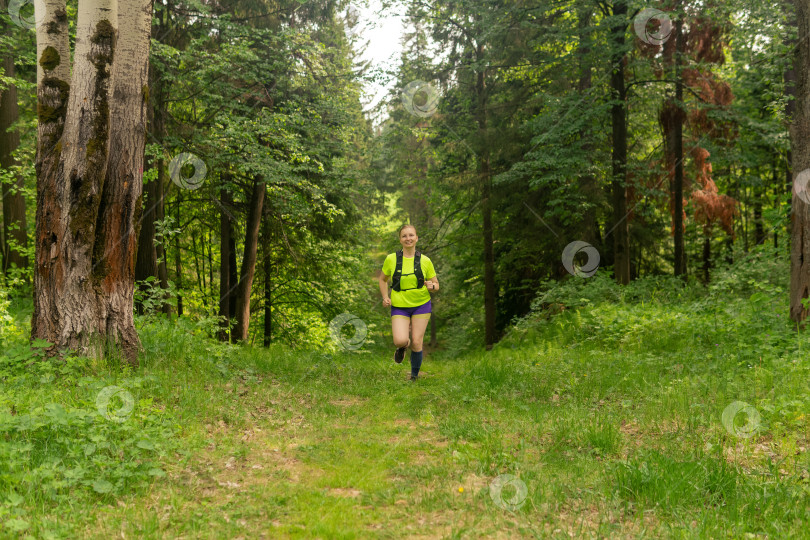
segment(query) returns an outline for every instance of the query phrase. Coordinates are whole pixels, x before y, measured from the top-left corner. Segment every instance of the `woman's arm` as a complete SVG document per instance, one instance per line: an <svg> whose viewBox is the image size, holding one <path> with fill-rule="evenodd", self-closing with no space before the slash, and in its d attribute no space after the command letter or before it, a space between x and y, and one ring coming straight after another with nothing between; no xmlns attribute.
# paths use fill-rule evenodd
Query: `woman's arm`
<svg viewBox="0 0 810 540"><path fill-rule="evenodd" d="M382 297L383 301L383 305L387 307L390 306L390 300L388 292L388 284L387 282L389 278L385 273L381 273L379 278L379 282L380 290Z"/></svg>
<svg viewBox="0 0 810 540"><path fill-rule="evenodd" d="M433 292L439 290L439 285L438 281L437 276L434 276L434 277L430 279L425 282L427 287L429 291Z"/></svg>

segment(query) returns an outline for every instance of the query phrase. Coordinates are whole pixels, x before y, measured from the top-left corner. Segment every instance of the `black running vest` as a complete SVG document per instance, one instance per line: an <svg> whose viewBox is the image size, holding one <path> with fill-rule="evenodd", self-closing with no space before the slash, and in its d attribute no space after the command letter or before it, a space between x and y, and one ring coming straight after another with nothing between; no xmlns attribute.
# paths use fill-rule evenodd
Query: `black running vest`
<svg viewBox="0 0 810 540"><path fill-rule="evenodd" d="M392 284L393 290L400 292L404 289L400 289L400 280L402 276L403 258L403 250L396 251L396 267L392 277ZM417 287L414 289L418 289L424 286L424 276L421 267L421 254L419 251L415 251L414 260L414 272L411 274L403 274L406 275L415 275L417 279ZM405 290L413 290L414 288Z"/></svg>

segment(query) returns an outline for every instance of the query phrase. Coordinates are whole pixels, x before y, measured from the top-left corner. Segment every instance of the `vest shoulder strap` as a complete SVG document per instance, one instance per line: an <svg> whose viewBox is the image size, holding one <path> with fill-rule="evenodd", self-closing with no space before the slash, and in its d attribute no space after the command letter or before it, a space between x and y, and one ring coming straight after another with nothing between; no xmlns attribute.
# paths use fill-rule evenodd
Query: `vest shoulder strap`
<svg viewBox="0 0 810 540"><path fill-rule="evenodd" d="M396 253L396 264L393 276L392 283L392 287L394 291L400 292L400 280L402 272L403 258L403 251L399 249Z"/></svg>
<svg viewBox="0 0 810 540"><path fill-rule="evenodd" d="M421 252L417 251L416 250L414 260L414 273L417 279L417 289L423 288L424 284L424 275L421 268Z"/></svg>

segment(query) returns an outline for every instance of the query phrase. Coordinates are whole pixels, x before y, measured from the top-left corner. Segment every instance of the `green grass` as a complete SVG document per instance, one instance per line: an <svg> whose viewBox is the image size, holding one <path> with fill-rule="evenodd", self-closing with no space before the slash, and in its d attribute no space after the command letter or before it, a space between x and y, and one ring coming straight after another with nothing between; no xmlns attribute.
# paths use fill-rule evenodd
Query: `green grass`
<svg viewBox="0 0 810 540"><path fill-rule="evenodd" d="M0 369L0 536L186 538L498 538L641 537L690 538L807 537L810 514L810 440L809 337L789 326L784 315L781 290L750 291L740 295L653 286L646 292L629 288L625 298L595 280L591 296L580 290L562 313L551 317L540 308L489 352L432 351L425 356L423 380L407 382L407 363L394 365L384 332L372 333L364 351L331 352L231 347L208 340L190 323L140 322L145 353L138 371L73 358L64 363L39 360L27 367L31 353L6 348ZM96 400L101 389L114 384L131 392L135 406L122 423L108 420L97 411ZM735 436L720 420L724 409L735 400L748 403L761 414L758 429L748 438ZM508 473L525 484L525 501L516 501L516 484L504 485L500 500L521 503L511 512L489 495L495 479ZM731 431L746 423L738 414ZM126 404L114 398L110 410Z"/></svg>

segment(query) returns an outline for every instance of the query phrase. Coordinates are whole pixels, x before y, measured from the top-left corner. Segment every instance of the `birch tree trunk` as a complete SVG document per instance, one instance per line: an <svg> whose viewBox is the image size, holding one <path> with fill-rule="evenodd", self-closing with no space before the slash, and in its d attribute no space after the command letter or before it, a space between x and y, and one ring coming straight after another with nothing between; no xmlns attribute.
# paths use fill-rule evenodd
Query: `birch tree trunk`
<svg viewBox="0 0 810 540"><path fill-rule="evenodd" d="M94 287L100 281L90 276L94 269L92 259L98 211L106 168L108 144L110 79L114 52L117 17L117 0L84 1L79 6L75 54L75 66L66 109L57 111L40 98L39 111L40 122L57 124L64 117L63 131L58 139L54 130L40 140L40 151L43 156L42 170L38 174L38 192L34 310L32 337L48 340L58 348L70 348L85 352L90 344L90 339L97 331L98 312ZM55 69L67 64L69 57L66 53L54 58L54 47L49 46L40 54L39 65L47 72L50 66L57 62ZM40 81L40 93L61 91L68 85L60 78L50 78L50 84ZM47 20L36 32L52 38ZM64 1L58 9L64 10Z"/></svg>
<svg viewBox="0 0 810 540"><path fill-rule="evenodd" d="M36 164L39 194L40 188L40 179L52 177L46 168L44 177L40 175L42 167L56 167L59 158L58 154L54 155L56 145L62 135L70 89L70 60L68 24L66 9L66 0L35 0L35 19L43 22L36 28L37 40L37 55L38 63L37 70L38 126L37 159Z"/></svg>
<svg viewBox="0 0 810 540"><path fill-rule="evenodd" d="M117 344L126 359L131 363L136 364L140 343L134 324L133 311L135 271L137 243L142 211L143 168L148 96L148 65L151 28L152 0L127 0L120 3L118 15L119 29L112 74L113 90L109 110L110 114L108 164L104 181L98 219L99 225L96 246L100 247L101 257L94 257L94 266L99 266L104 277L100 281L101 293L99 297L99 330L108 340Z"/></svg>
<svg viewBox="0 0 810 540"><path fill-rule="evenodd" d="M73 72L70 86L67 82L69 73L68 26L64 0L36 0L37 20L45 9L44 22L37 28L39 121L37 175L36 266L34 276L34 311L31 337L51 341L56 349L70 348L91 356L100 356L108 344L115 344L129 362L135 364L140 346L133 322L134 267L141 200L145 112L146 72L151 21L151 0L129 0L121 5L120 37L118 0L81 0L79 4Z"/></svg>
<svg viewBox="0 0 810 540"><path fill-rule="evenodd" d="M798 30L798 45L796 49L795 65L796 85L795 111L791 128L792 167L794 179L810 168L810 42L810 6L805 2L796 2ZM806 318L807 312L801 301L809 296L810 290L810 205L801 198L794 186L792 202L790 305L790 316L793 321L800 322ZM806 192L802 196L807 199ZM810 185L804 185L807 190Z"/></svg>

